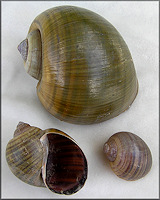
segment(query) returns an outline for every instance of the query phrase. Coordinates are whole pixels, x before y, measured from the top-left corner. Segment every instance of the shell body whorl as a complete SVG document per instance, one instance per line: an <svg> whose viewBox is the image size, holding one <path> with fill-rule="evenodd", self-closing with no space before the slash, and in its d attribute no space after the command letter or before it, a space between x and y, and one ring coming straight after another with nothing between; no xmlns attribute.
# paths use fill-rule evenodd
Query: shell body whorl
<svg viewBox="0 0 160 200"><path fill-rule="evenodd" d="M108 141L104 144L104 146L103 150L107 158L114 173L119 177L126 180L131 181L137 180L143 177L150 171L152 164L152 156L150 150L146 144L141 138L134 134L129 132L118 132L111 136Z"/></svg>
<svg viewBox="0 0 160 200"><path fill-rule="evenodd" d="M36 127L31 126L28 124L21 122L20 121L14 134L14 138L10 140L6 148L6 159L9 166L14 175L24 182L35 186L46 187L54 193L70 195L80 190L84 186L87 176L88 171L86 158L84 154L78 145L70 136L63 132L57 129L50 129L42 130Z"/></svg>
<svg viewBox="0 0 160 200"><path fill-rule="evenodd" d="M37 30L40 34L41 42L41 73L37 87L37 93L41 102L50 113L59 119L70 123L81 124L89 124L102 122L118 115L129 108L129 107L137 95L138 85L136 74L132 58L126 43L118 32L108 21L97 14L88 10L82 8L71 6L61 6L47 10L36 17L29 29L28 35Z"/></svg>
<svg viewBox="0 0 160 200"><path fill-rule="evenodd" d="M41 136L44 134L41 129L28 125L30 124L23 123L19 123L16 130L14 134L14 138L9 141L6 148L6 159L9 166L14 175L26 183L36 186L45 187L44 183L41 176L41 170L43 158L43 151L42 146L40 140Z"/></svg>

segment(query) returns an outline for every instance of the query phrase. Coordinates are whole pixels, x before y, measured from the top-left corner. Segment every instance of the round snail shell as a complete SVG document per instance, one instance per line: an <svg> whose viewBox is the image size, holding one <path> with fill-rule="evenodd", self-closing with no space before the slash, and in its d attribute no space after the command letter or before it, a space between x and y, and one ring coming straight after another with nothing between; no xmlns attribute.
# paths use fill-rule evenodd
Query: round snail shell
<svg viewBox="0 0 160 200"><path fill-rule="evenodd" d="M69 195L74 193L80 190L84 185L87 178L88 167L87 166L87 162L84 154L80 148L72 138L65 133L57 129L50 129L42 130L25 123L20 122L17 127L13 139L9 141L6 150L6 156L7 162L13 174L23 181L31 185L37 186L46 187L53 192L60 194L64 194Z"/></svg>
<svg viewBox="0 0 160 200"><path fill-rule="evenodd" d="M150 171L152 164L152 156L150 150L147 145L141 138L134 134L129 132L118 132L111 136L108 141L104 144L104 148L103 149L106 156L114 173L119 177L128 181L132 181L137 180L143 177Z"/></svg>
<svg viewBox="0 0 160 200"><path fill-rule="evenodd" d="M106 19L91 11L81 8L73 6L62 6L49 9L37 16L31 25L26 39L18 46L18 48L24 60L25 69L30 75L39 80L37 87L37 93L40 100L44 107L53 115L60 120L77 124L89 124L102 122L118 115L130 107L137 94L138 88L138 83L132 58L129 50L125 42L119 33Z"/></svg>

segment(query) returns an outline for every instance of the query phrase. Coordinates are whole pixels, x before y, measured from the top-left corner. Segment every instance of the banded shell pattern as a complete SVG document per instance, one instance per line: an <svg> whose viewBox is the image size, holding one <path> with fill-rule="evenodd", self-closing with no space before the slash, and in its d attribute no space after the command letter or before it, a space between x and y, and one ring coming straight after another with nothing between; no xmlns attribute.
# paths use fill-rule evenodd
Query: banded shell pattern
<svg viewBox="0 0 160 200"><path fill-rule="evenodd" d="M41 171L43 156L43 151L40 139L44 133L43 134L42 130L36 127L31 126L28 124L20 122L17 127L17 128L14 133L14 138L9 141L6 148L6 157L8 165L10 168L14 175L26 183L37 186L45 186L41 176Z"/></svg>
<svg viewBox="0 0 160 200"><path fill-rule="evenodd" d="M118 132L110 137L108 141L104 144L104 146L103 150L107 158L114 173L119 177L126 180L131 181L137 180L143 177L150 171L152 163L152 158L150 150L144 141L138 136L132 133L128 132Z"/></svg>
<svg viewBox="0 0 160 200"><path fill-rule="evenodd" d="M30 75L39 80L37 87L37 94L44 107L55 117L63 121L76 124L90 124L102 122L112 118L120 114L124 111L128 109L136 97L138 89L138 83L133 61L127 45L117 30L105 19L99 15L93 12L83 8L72 6L60 6L46 10L35 18L30 27L27 38L17 46L24 60L25 69Z"/></svg>

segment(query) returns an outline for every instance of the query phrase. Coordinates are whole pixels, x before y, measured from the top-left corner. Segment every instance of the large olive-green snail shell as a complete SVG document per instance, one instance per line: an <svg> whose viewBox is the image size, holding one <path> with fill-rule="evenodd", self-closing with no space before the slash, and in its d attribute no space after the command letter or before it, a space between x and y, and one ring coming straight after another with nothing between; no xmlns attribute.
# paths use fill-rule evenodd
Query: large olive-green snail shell
<svg viewBox="0 0 160 200"><path fill-rule="evenodd" d="M69 195L74 193L80 190L84 185L87 178L88 169L87 165L87 161L84 154L80 148L72 138L65 133L57 129L50 129L42 130L36 127L31 126L28 124L21 122L17 126L17 128L14 134L14 138L10 140L7 146L6 151L6 159L9 166L14 175L24 182L35 186L46 187L53 192L61 194Z"/></svg>
<svg viewBox="0 0 160 200"><path fill-rule="evenodd" d="M53 115L60 120L77 124L89 124L102 122L118 115L130 107L137 94L138 88L136 73L130 52L125 42L117 30L105 19L99 15L89 10L73 6L60 6L46 10L35 18L30 27L27 37L18 47L19 50L23 57L26 71L32 76L39 80L37 87L37 93L40 100L44 107Z"/></svg>
<svg viewBox="0 0 160 200"><path fill-rule="evenodd" d="M138 136L132 133L128 132L118 132L111 136L108 141L104 144L104 146L103 150L107 158L114 173L119 177L128 181L132 181L137 180L143 177L150 171L152 164L152 156L150 150L145 142Z"/></svg>

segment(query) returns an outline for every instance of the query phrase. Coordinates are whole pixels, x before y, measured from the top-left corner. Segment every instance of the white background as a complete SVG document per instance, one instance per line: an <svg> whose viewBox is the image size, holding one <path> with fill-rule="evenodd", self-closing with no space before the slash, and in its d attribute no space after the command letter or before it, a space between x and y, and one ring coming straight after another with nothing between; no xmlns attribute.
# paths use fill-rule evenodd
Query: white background
<svg viewBox="0 0 160 200"><path fill-rule="evenodd" d="M157 198L159 193L158 189L159 187L159 154L158 109L158 78L159 69L158 58L158 23L158 2L115 2L109 1L99 2L65 1L58 2L54 1L46 2L3 2L2 3L2 104L2 198L99 198ZM55 118L44 109L37 96L36 91L37 80L34 79L25 72L23 65L23 61L17 49L17 45L26 37L30 24L36 16L47 9L59 5L73 5L89 9L103 16L116 27L126 42L132 55L139 83L139 91L135 100L130 109L118 116L112 119L102 123L93 125L74 125L63 122ZM12 137L15 129L19 121L27 122L31 125L36 126L42 129L52 128L56 128L65 132L75 139L87 157L88 163L88 178L84 186L80 191L73 195L69 196L60 195L52 193L48 189L31 186L21 181L13 175L8 166L5 157L5 151L7 143ZM113 134L120 131L129 131L134 133L141 137L148 145L151 151L153 158L153 164L151 170L148 175L138 181L128 182L117 177L110 168L103 154L103 145L109 138Z"/></svg>

